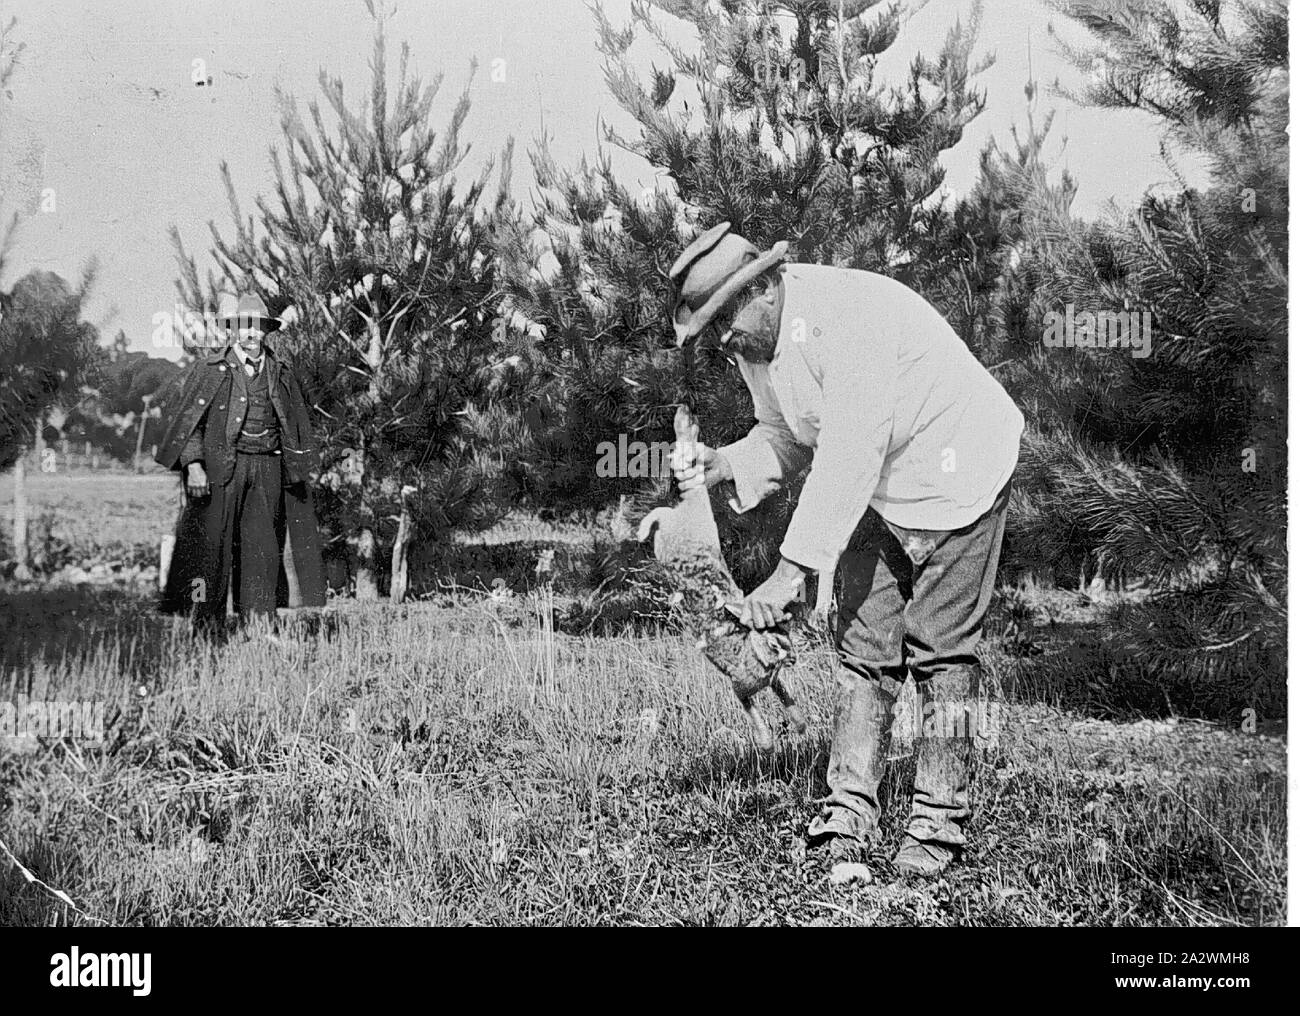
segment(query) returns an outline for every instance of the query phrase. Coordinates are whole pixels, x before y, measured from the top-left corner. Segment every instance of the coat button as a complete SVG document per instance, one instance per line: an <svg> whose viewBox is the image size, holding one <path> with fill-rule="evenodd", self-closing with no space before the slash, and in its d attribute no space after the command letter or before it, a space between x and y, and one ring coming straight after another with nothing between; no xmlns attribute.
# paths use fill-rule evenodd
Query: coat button
<svg viewBox="0 0 1300 1016"><path fill-rule="evenodd" d="M202 405L206 404L206 400L201 398L199 399L198 400L198 405Z"/></svg>

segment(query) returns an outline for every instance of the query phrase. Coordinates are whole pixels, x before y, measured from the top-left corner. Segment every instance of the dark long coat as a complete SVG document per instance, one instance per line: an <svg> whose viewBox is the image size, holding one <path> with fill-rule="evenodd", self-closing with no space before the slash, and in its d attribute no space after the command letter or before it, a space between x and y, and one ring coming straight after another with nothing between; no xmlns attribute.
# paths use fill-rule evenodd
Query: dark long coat
<svg viewBox="0 0 1300 1016"><path fill-rule="evenodd" d="M305 399L293 373L279 362L267 346L266 354L270 398L281 429L284 493L284 541L277 592L278 606L324 606L326 586L320 538L310 486L312 473L319 469L320 455ZM231 397L233 366L225 349L195 360L179 378L180 391L163 410L170 419L155 460L167 468L180 471L200 446L207 478L214 488L230 482L235 462L234 442L239 430ZM206 543L206 513L215 509L215 498L186 502L178 524L171 566L160 606L166 612L187 612L192 606L190 592L194 578L203 578L207 589L225 588L220 576L213 573L220 554ZM224 613L224 604L212 607Z"/></svg>

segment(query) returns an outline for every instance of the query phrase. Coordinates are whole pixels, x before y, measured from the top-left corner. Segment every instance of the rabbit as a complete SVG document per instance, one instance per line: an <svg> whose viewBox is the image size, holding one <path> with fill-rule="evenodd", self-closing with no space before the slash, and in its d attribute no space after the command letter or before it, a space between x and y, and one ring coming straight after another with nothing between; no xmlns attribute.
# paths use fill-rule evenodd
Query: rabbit
<svg viewBox="0 0 1300 1016"><path fill-rule="evenodd" d="M807 726L799 706L779 679L781 668L793 661L793 649L785 625L769 630L751 630L736 619L742 594L725 562L707 490L702 486L683 492L677 506L657 508L645 515L636 533L641 543L652 537L654 557L671 572L677 582L683 614L700 637L697 645L708 660L730 679L734 691L751 722L757 744L765 751L773 747L772 732L766 720L755 708L754 695L769 686L783 703L788 721L801 734ZM679 448L698 441L698 422L684 404L675 413L674 424Z"/></svg>

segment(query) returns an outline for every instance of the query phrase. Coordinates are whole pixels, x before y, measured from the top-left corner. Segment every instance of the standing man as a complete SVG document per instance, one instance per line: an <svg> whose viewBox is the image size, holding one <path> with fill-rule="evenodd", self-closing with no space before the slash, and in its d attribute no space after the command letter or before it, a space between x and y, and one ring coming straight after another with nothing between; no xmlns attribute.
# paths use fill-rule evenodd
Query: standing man
<svg viewBox="0 0 1300 1016"><path fill-rule="evenodd" d="M257 294L223 298L219 319L227 344L219 350L199 357L180 378L181 392L168 409L170 421L157 456L158 463L182 473L186 500L161 608L170 611L192 610L196 626L210 632L223 631L228 591L233 590L234 606L245 621L256 616L273 620L276 606L322 606L326 598L320 539L308 480L320 463L307 405L296 378L264 344L266 334L281 327Z"/></svg>
<svg viewBox="0 0 1300 1016"><path fill-rule="evenodd" d="M673 319L679 346L689 340L718 342L733 358L753 397L757 423L744 439L718 450L699 447L694 461L680 459L675 474L681 486L733 484L732 510L744 513L812 463L772 575L745 598L742 620L758 629L780 621L809 573L840 570L843 591L837 619L838 689L824 807L807 828L811 845L829 845L831 857L851 856L880 842L878 794L895 699L910 668L917 682L923 716L910 818L893 864L904 874L935 875L960 855L970 811L968 784L971 740L967 717L979 715L981 668L975 653L991 598L1024 417L937 311L913 290L884 276L859 270L784 263L785 242L763 253L722 222L688 246L669 273L680 288Z"/></svg>

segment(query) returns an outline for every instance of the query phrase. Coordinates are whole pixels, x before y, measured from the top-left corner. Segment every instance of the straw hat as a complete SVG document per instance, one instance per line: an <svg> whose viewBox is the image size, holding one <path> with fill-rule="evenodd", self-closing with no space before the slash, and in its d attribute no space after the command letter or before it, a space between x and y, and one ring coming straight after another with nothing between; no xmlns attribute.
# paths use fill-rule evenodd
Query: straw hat
<svg viewBox="0 0 1300 1016"><path fill-rule="evenodd" d="M785 259L788 248L787 241L780 242L764 253L743 237L730 232L731 223L722 222L703 233L684 250L669 271L669 279L678 283L679 291L673 314L673 323L678 347L699 335L723 307L750 282Z"/></svg>

